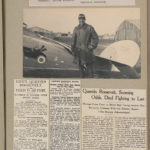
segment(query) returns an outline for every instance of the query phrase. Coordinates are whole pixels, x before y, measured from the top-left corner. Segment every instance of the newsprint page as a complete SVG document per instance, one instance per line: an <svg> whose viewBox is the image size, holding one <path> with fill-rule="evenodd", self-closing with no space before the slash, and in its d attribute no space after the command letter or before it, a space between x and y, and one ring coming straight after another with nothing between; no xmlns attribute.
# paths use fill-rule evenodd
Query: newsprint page
<svg viewBox="0 0 150 150"><path fill-rule="evenodd" d="M6 99L6 150L149 150L148 145L148 122L147 69L147 0L12 0L7 0L4 2L6 15L5 16L5 54L6 59L5 63L6 71L6 89L5 93Z"/></svg>
<svg viewBox="0 0 150 150"><path fill-rule="evenodd" d="M14 95L15 104L14 129L14 149L17 150L23 149L40 150L81 150L145 150L147 142L146 139L146 91L141 89L137 90L133 89L112 89L90 88L81 88L81 84L79 80L15 80Z"/></svg>

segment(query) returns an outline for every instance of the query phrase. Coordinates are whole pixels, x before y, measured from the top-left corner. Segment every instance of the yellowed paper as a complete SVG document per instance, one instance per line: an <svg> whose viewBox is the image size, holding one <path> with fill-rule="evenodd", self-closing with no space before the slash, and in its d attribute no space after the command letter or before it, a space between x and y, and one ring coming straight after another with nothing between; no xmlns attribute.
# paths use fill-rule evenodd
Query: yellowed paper
<svg viewBox="0 0 150 150"><path fill-rule="evenodd" d="M50 107L50 111L49 115L50 121L49 125L50 127L49 132L50 136L49 141L49 150L67 150L65 149L72 150L80 150L80 142L81 144L80 137L80 113L81 111L80 106L80 102L81 98L80 91L81 85L79 80L51 80L50 83Z"/></svg>
<svg viewBox="0 0 150 150"><path fill-rule="evenodd" d="M146 114L147 110L146 105L147 101L146 94L146 90L142 89L113 89L91 88L81 88L80 81L78 80L23 80L19 79L14 81L14 98L15 102L14 107L14 150L22 149L39 150L37 149L52 150L54 149L61 150L71 149L76 150L95 150L99 149L106 150L104 149L113 150L147 150L147 116Z"/></svg>
<svg viewBox="0 0 150 150"><path fill-rule="evenodd" d="M6 0L5 3L5 12L6 10L5 19L5 25L6 31L5 35L6 35L5 39L6 45L6 59L7 57L6 64L6 73L7 71L6 78L6 107L7 111L6 115L7 129L7 134L6 132L7 138L6 144L7 146L6 150L12 150L13 146L13 130L14 130L13 126L14 120L13 121L14 113L14 85L14 79L23 79L23 71L22 73L23 67L23 60L22 39L22 31L23 13L23 9L25 8L29 8L29 5L27 0ZM129 79L131 80L125 79L113 79L109 80L107 79L81 79L82 87L83 88L100 88L101 86L104 88L118 88L135 89L133 88L142 89L146 89L147 87L147 0L136 0L136 4L135 7L140 8L141 24L141 57L142 61L141 68L142 68L141 73L141 79L136 80L134 79ZM95 20L97 20L101 22L101 20L98 20L95 16ZM117 15L121 15L118 12ZM113 19L111 23L112 25L113 23ZM63 9L66 10L66 8Z"/></svg>
<svg viewBox="0 0 150 150"><path fill-rule="evenodd" d="M13 138L14 143L13 150L21 150L25 149L36 150L48 150L48 142L49 136L48 132L49 118L49 85L47 80L15 80L14 83L14 135L14 140Z"/></svg>
<svg viewBox="0 0 150 150"><path fill-rule="evenodd" d="M82 150L94 150L101 149L103 150L107 149L116 150L147 150L147 118L146 111L147 113L146 104L146 90L119 89L95 89L83 88L82 91L82 136Z"/></svg>
<svg viewBox="0 0 150 150"><path fill-rule="evenodd" d="M29 0L29 6L60 6L58 7L63 6L63 7L68 6L80 6L78 7L91 6L89 7L94 6L134 6L135 4L135 0Z"/></svg>

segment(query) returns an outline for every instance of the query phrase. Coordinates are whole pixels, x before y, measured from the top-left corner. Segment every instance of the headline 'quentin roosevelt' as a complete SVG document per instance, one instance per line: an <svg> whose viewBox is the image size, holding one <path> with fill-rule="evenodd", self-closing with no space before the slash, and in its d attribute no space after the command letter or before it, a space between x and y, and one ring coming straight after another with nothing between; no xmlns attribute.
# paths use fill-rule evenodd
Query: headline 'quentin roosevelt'
<svg viewBox="0 0 150 150"><path fill-rule="evenodd" d="M115 94L124 95L132 95L133 97L134 93L132 91L128 90L129 91L124 90L120 90L106 89L98 89L100 90L94 89L82 89L82 92L85 94L110 94L117 95Z"/></svg>

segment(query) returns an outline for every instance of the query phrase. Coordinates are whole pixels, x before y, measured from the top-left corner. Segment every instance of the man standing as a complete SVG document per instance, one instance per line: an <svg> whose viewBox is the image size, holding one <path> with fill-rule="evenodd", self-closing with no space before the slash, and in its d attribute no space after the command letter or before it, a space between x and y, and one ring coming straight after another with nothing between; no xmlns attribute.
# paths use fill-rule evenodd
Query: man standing
<svg viewBox="0 0 150 150"><path fill-rule="evenodd" d="M72 45L72 51L74 55L74 62L77 63L78 63L80 70L81 77L87 77L92 78L93 76L93 64L94 58L93 51L97 46L99 41L98 36L94 29L91 25L86 24L85 21L86 19L84 14L80 14L78 18L79 20L79 25L76 27L75 28L73 32Z"/></svg>

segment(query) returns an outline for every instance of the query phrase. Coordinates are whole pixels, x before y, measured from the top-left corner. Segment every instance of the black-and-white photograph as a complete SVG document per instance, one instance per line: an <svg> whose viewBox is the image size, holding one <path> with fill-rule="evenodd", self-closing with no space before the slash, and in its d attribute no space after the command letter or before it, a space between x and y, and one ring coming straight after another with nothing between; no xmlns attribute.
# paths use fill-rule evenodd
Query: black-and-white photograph
<svg viewBox="0 0 150 150"><path fill-rule="evenodd" d="M140 20L140 8L45 8L31 9L24 9L23 32L23 76L26 77L49 78L93 78L98 79L103 78L110 79L137 79L141 78L141 44L140 37L141 39Z"/></svg>

